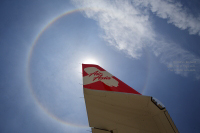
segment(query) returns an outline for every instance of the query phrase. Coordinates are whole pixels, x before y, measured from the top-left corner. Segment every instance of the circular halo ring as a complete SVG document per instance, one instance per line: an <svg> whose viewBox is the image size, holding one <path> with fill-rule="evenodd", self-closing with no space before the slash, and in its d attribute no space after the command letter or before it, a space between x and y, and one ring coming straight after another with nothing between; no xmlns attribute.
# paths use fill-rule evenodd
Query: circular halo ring
<svg viewBox="0 0 200 133"><path fill-rule="evenodd" d="M28 61L26 69L26 73L28 81L28 87L32 96L33 96L33 98L37 105L49 116L55 120L65 125L76 127L88 128L89 126L77 124L70 123L60 119L47 110L39 101L37 98L37 97L32 87L30 71L30 65L33 52L36 45L39 39L44 32L54 23L58 20L65 16L66 16L73 13L83 11L87 9L88 8L82 8L80 9L76 9L68 11L56 17L52 20L46 25L44 27L39 33L36 37L34 41L31 46L30 50L28 54Z"/></svg>
<svg viewBox="0 0 200 133"><path fill-rule="evenodd" d="M28 84L28 89L29 87L30 92L34 99L37 105L49 116L55 120L65 125L76 127L88 128L90 126L82 125L81 125L70 123L60 119L47 110L39 101L36 96L34 91L33 90L31 81L30 68L30 64L33 52L36 45L39 39L44 32L54 23L58 20L65 16L66 16L73 13L82 11L87 10L93 10L90 8L79 8L81 9L76 9L68 11L58 16L53 19L46 25L44 27L39 33L36 37L31 46L30 50L28 54L28 61L26 69L26 73L28 81L27 80ZM146 89L146 85L148 80L149 68L148 66L147 72L147 76L146 81L144 85L142 91L142 95ZM149 66L149 62L148 60L148 64Z"/></svg>

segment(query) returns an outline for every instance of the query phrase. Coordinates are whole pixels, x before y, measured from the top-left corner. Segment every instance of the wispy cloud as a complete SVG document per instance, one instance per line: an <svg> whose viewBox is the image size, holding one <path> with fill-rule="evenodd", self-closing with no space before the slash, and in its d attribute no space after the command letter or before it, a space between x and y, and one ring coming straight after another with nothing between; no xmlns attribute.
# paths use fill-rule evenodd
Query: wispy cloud
<svg viewBox="0 0 200 133"><path fill-rule="evenodd" d="M76 5L81 8L81 7L85 7L89 8L85 10L85 14L90 18L94 19L99 22L100 27L104 30L105 34L103 37L104 39L117 48L124 51L130 55L134 58L139 58L141 55L142 48L144 47L155 38L155 34L149 21L149 16L146 10L142 11L132 6L130 2L128 1L120 1L98 0L93 1L89 0L73 0L75 4Z"/></svg>
<svg viewBox="0 0 200 133"><path fill-rule="evenodd" d="M192 34L196 34L200 35L200 17L196 17L187 11L187 9L183 7L183 5L179 2L174 1L176 0L134 0L134 4L149 8L149 9L159 17L168 20L168 23L171 23L177 27L183 30L188 29L189 33Z"/></svg>
<svg viewBox="0 0 200 133"><path fill-rule="evenodd" d="M169 19L167 20L182 29L189 28L190 33L199 33L200 30L195 30L196 28L200 28L197 24L198 23L197 19L190 19L189 21L187 17L192 15L186 15L186 12L181 8L181 4L170 2L169 0L166 2L159 0L157 0L158 4L156 4L156 0L136 1L133 2L129 0L111 0L94 0L96 1L88 0L73 0L73 2L78 8L87 7L84 11L85 15L89 18L95 19L99 24L99 26L103 29L105 33L103 37L108 43L118 49L123 51L132 57L132 58L139 59L142 54L143 48L147 47L152 50L155 55L159 57L161 62L165 64L170 68L178 68L178 63L173 61L180 61L184 62L188 61L195 62L196 67L194 68L200 67L200 59L188 51L183 49L177 44L170 42L165 41L165 39L159 35L155 33L152 27L152 23L149 19L149 8L153 12L155 12L159 17ZM173 71L177 74L180 74L186 76L192 71ZM200 79L200 72L196 68L195 72L196 78ZM182 66L182 68L187 68L186 66ZM175 16L180 14L183 16Z"/></svg>

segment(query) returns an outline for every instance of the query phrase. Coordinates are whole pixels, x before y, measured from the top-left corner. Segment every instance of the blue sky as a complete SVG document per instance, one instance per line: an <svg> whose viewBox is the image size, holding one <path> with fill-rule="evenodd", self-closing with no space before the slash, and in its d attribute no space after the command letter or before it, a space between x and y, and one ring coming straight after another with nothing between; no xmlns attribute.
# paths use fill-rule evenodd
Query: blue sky
<svg viewBox="0 0 200 133"><path fill-rule="evenodd" d="M69 1L59 0L29 0L31 1L20 0L16 1L7 0L1 1L0 8L0 75L0 101L1 105L0 114L0 132L5 133L19 132L26 133L61 132L88 133L89 131L87 115L83 96L81 70L81 63L97 63L112 74L142 94L155 97L161 101L166 107L178 129L182 133L198 133L200 130L199 126L200 122L199 110L200 100L199 96L200 80L200 2L196 0L185 1L181 0L133 0L135 1L127 0L97 0L93 1L87 0L73 0Z"/></svg>

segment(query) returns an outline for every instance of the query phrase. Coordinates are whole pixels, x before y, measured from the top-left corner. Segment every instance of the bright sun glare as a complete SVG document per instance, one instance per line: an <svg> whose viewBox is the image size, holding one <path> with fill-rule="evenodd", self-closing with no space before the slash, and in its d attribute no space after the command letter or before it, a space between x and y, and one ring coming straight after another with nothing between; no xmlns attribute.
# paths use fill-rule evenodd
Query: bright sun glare
<svg viewBox="0 0 200 133"><path fill-rule="evenodd" d="M82 72L82 64L91 64L100 65L98 61L96 59L92 58L87 58L83 60L82 59L81 64L78 70L80 72Z"/></svg>
<svg viewBox="0 0 200 133"><path fill-rule="evenodd" d="M98 61L94 58L86 58L81 60L80 59L80 64L77 70L78 72L82 72L82 64L91 64L100 65L99 62L100 61ZM78 76L79 76L79 75L78 74Z"/></svg>
<svg viewBox="0 0 200 133"><path fill-rule="evenodd" d="M99 64L97 60L95 59L89 58L91 59L87 59L82 62L84 64Z"/></svg>

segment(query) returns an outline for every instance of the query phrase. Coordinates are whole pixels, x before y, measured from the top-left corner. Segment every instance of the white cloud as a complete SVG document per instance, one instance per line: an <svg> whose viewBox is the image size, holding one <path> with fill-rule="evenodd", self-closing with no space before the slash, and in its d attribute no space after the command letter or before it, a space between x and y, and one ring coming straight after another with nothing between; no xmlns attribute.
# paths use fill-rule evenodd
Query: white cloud
<svg viewBox="0 0 200 133"><path fill-rule="evenodd" d="M185 12L181 13L181 4L171 4L172 0L166 2L159 0L157 0L158 3L156 4L155 0L136 1L132 2L128 0L94 0L96 1L88 0L73 0L74 4L79 8L88 7L84 12L87 17L94 19L98 22L100 27L104 30L105 34L103 37L111 45L118 49L123 51L132 57L132 58L139 59L142 54L142 49L146 47L152 50L154 54L160 58L160 61L168 66L173 66L173 68L176 68L177 63L173 61L196 61L196 66L200 67L199 63L200 59L194 55L187 51L183 49L178 45L170 42L166 42L161 36L156 34L152 28L152 24L149 19L148 8L150 4L151 10L159 16L163 18L168 18L170 22L174 24L178 27L183 29L190 28L190 33L198 33L193 29L196 23L190 22L187 19L188 15L185 16ZM176 74L180 74L184 76L188 76L189 71L175 71ZM197 78L200 78L199 69L195 73ZM182 16L176 16L179 12ZM176 13L173 16L172 13Z"/></svg>
<svg viewBox="0 0 200 133"><path fill-rule="evenodd" d="M154 39L154 33L151 27L151 25L148 19L148 14L144 11L142 11L132 6L131 6L130 2L126 1L120 1L98 0L92 1L90 0L74 0L74 1L78 7L86 7L90 9L85 10L85 14L90 18L95 19L99 24L101 28L105 31L105 35L102 37L106 40L112 45L116 47L120 50L122 50L126 52L132 56L134 58L138 58L141 56L141 52L142 48L146 46L148 41Z"/></svg>
<svg viewBox="0 0 200 133"><path fill-rule="evenodd" d="M169 1L163 0L134 0L134 4L136 4L142 6L147 7L154 13L159 17L163 18L168 20L168 23L171 23L177 27L183 30L188 29L190 34L196 34L200 35L200 19L198 16L197 18L195 17L186 10L181 3L177 2L176 2L173 0L167 0Z"/></svg>
<svg viewBox="0 0 200 133"><path fill-rule="evenodd" d="M154 54L160 58L160 62L164 64L168 67L169 71L172 70L177 74L179 74L183 76L188 76L189 73L193 73L196 77L196 79L200 79L200 69L199 71L200 65L200 58L189 52L190 51L185 50L182 48L177 44L168 42L158 41L154 43L156 44L151 46L151 47L153 50Z"/></svg>

